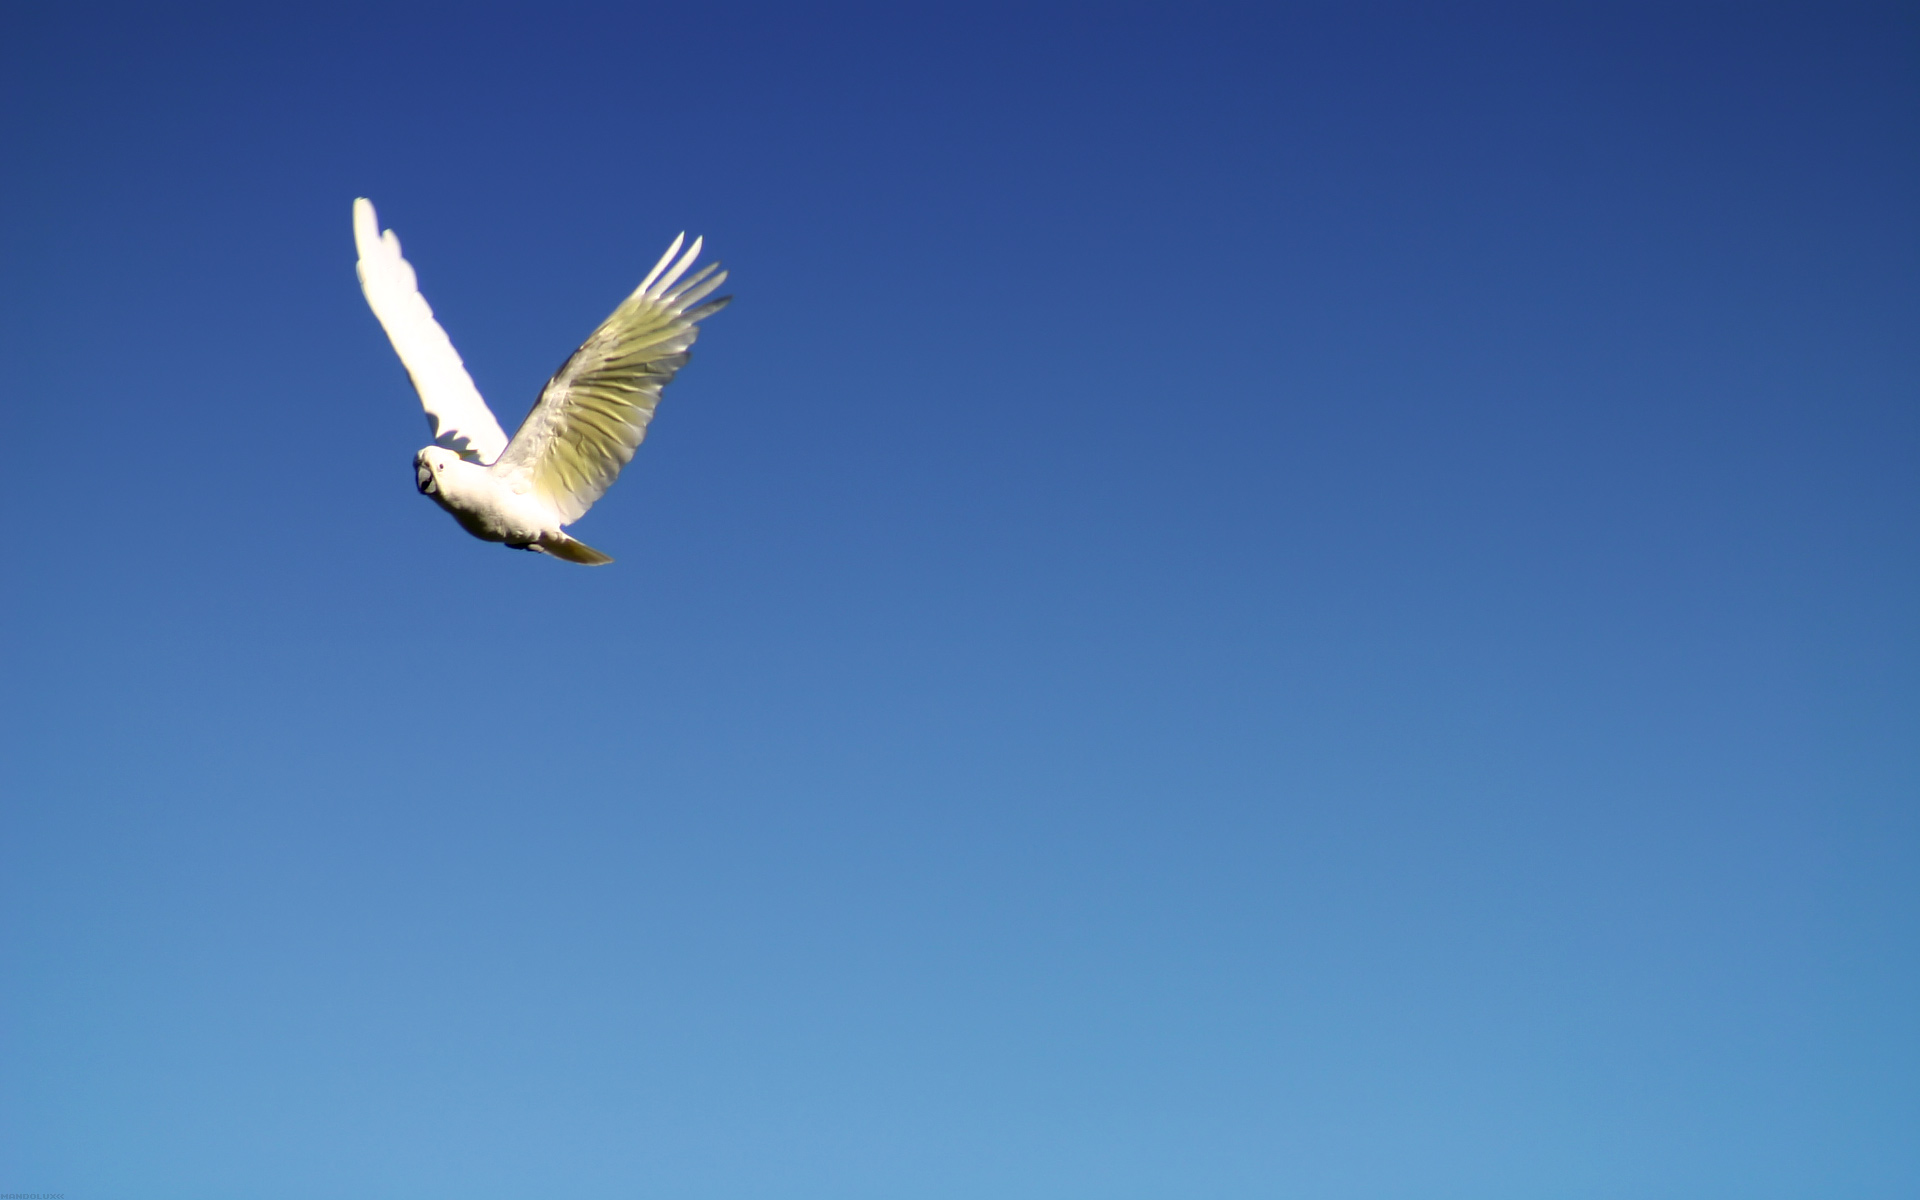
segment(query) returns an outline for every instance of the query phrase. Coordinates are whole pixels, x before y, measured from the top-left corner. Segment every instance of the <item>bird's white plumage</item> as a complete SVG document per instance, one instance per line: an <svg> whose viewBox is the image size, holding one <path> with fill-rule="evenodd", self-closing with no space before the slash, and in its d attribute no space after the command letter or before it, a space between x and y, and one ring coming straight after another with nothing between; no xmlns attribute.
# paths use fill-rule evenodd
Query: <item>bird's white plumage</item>
<svg viewBox="0 0 1920 1200"><path fill-rule="evenodd" d="M682 241L677 238L643 283L605 320L547 384L534 407L493 470L551 504L565 522L575 521L606 491L643 440L663 388L686 361L700 321L727 304L726 299L700 305L727 277L714 263L681 281L703 246L699 238L676 260Z"/></svg>
<svg viewBox="0 0 1920 1200"><path fill-rule="evenodd" d="M415 271L402 255L399 241L392 229L380 234L373 205L363 197L353 203L353 222L358 258L357 269L365 297L411 377L428 418L434 444L450 449L478 463L493 463L508 445L508 438L476 388L462 360L418 289Z"/></svg>
<svg viewBox="0 0 1920 1200"><path fill-rule="evenodd" d="M421 294L393 231L380 232L371 202L355 200L354 225L362 290L415 383L435 440L415 456L417 485L477 537L584 563L612 561L560 531L577 519L607 490L643 440L663 388L686 362L700 321L726 305L730 297L701 304L727 277L714 263L686 276L703 246L699 238L682 255L683 233L637 287L553 376L510 443Z"/></svg>

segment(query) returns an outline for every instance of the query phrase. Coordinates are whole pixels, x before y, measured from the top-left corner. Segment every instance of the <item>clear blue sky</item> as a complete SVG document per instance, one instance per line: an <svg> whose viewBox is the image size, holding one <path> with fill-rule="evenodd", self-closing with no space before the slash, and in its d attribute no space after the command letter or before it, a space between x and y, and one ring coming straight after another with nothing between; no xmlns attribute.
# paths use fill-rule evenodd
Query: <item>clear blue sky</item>
<svg viewBox="0 0 1920 1200"><path fill-rule="evenodd" d="M1920 1194L1920 27L1913 8L1150 8L767 9L719 4L422 14L391 4L315 16L12 5L0 17L0 327L10 540L0 604L0 1189L111 1198L1194 1198L1905 1197ZM739 299L712 321L631 470L576 530L620 561L591 571L474 542L411 486L425 423L354 278L349 205L370 195L505 424L681 229L706 234Z"/></svg>

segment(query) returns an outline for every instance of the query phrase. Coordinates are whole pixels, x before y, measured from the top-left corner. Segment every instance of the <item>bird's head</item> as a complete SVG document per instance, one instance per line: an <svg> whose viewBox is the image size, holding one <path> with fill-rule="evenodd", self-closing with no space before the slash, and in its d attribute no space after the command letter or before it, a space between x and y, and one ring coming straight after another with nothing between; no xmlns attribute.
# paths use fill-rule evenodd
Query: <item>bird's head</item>
<svg viewBox="0 0 1920 1200"><path fill-rule="evenodd" d="M415 458L416 480L417 489L424 495L433 496L442 494L442 483L453 462L459 461L458 456L445 448L437 446L428 446L417 453Z"/></svg>

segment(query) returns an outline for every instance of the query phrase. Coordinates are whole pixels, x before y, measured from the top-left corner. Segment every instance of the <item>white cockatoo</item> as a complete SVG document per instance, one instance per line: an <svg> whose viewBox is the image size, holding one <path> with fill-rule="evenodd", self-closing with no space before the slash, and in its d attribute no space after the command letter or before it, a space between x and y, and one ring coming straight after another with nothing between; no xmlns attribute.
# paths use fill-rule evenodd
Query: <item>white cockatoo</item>
<svg viewBox="0 0 1920 1200"><path fill-rule="evenodd" d="M511 442L492 414L422 295L393 230L380 233L373 204L363 197L354 201L353 218L361 289L414 382L434 438L415 455L416 486L453 516L474 537L593 566L613 559L564 533L610 487L643 439L664 387L687 361L701 320L728 304L730 296L701 304L727 277L712 263L683 279L703 247L698 237L682 256L683 233L647 276L549 380Z"/></svg>

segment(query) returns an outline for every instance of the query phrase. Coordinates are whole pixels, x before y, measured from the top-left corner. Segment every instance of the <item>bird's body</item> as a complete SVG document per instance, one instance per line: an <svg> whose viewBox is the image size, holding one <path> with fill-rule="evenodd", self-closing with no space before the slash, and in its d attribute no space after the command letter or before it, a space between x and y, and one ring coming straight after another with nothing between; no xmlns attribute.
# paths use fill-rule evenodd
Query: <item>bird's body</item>
<svg viewBox="0 0 1920 1200"><path fill-rule="evenodd" d="M445 510L466 530L480 540L503 543L511 547L547 549L559 539L569 541L550 507L531 496L528 489L515 490L510 482L495 475L488 467L473 463L442 447L428 446L416 455L416 486Z"/></svg>
<svg viewBox="0 0 1920 1200"><path fill-rule="evenodd" d="M700 239L677 260L684 237L677 239L639 288L614 311L550 380L518 432L509 441L469 378L461 360L427 306L392 231L380 235L372 204L359 198L353 210L362 291L411 375L435 439L415 455L416 485L477 538L590 565L613 561L563 532L610 486L643 439L664 385L687 360L699 321L727 304L727 298L699 305L727 277L712 264L681 280L701 249Z"/></svg>

